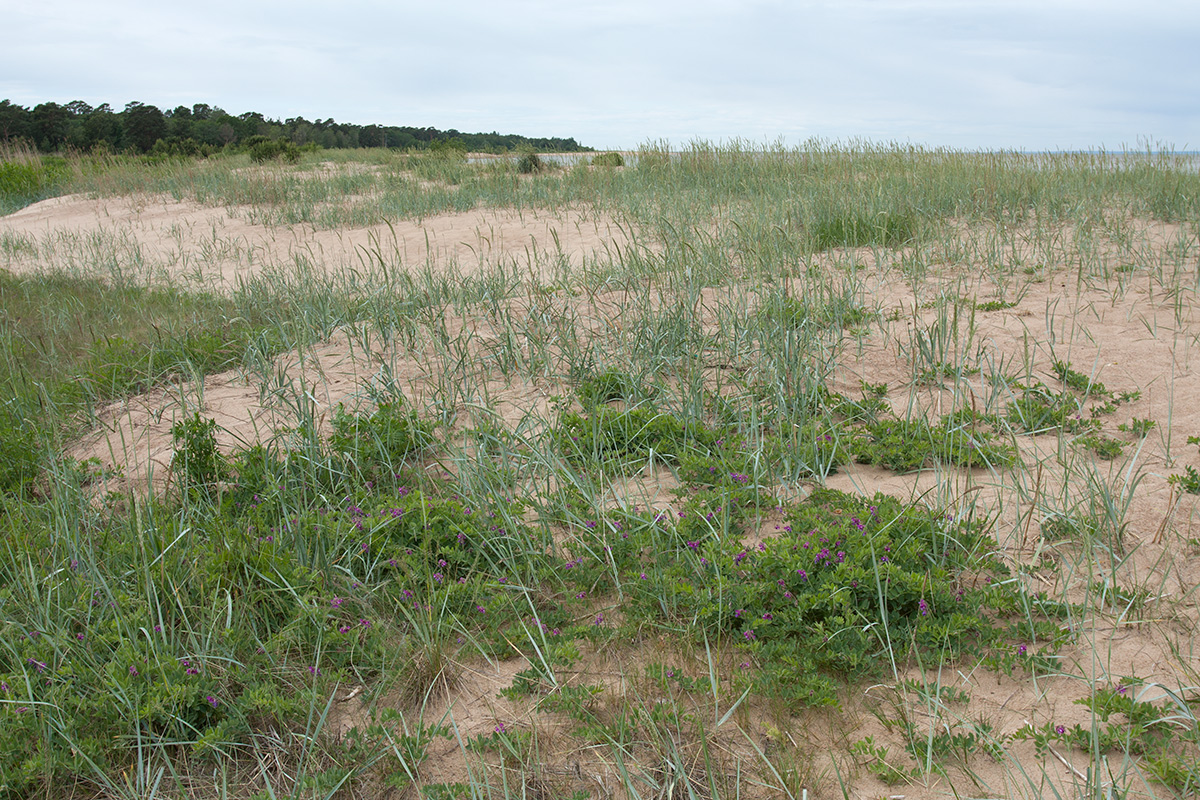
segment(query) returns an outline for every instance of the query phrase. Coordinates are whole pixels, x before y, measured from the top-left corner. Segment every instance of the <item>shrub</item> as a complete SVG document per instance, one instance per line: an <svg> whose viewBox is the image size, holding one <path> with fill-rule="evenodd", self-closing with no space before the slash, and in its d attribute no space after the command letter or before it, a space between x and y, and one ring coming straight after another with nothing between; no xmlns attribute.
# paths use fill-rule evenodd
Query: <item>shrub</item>
<svg viewBox="0 0 1200 800"><path fill-rule="evenodd" d="M967 467L998 467L1011 465L1015 460L1015 453L1011 448L997 441L993 433L980 429L969 421L960 422L949 415L934 426L922 420L883 420L865 425L862 434L852 441L851 450L857 462L886 467L896 472L906 472L918 469L934 459Z"/></svg>
<svg viewBox="0 0 1200 800"><path fill-rule="evenodd" d="M545 164L536 153L526 153L520 157L517 163L517 171L522 174L528 174L541 173L545 168Z"/></svg>
<svg viewBox="0 0 1200 800"><path fill-rule="evenodd" d="M384 402L370 415L365 417L346 413L342 405L333 419L333 433L330 439L330 446L333 451L345 455L359 472L385 471L391 475L406 457L427 447L432 441L433 424L421 420L403 408L402 402L398 400L391 402Z"/></svg>
<svg viewBox="0 0 1200 800"><path fill-rule="evenodd" d="M570 459L580 464L591 460L629 464L647 459L653 454L659 458L674 461L690 449L702 453L710 452L723 444L726 434L708 427L696 420L685 420L652 408L641 406L625 410L596 405L591 411L591 415L565 414L555 434L562 452Z"/></svg>
<svg viewBox="0 0 1200 800"><path fill-rule="evenodd" d="M981 521L953 520L938 511L907 505L886 495L865 498L817 488L806 501L788 509L777 533L756 547L745 546L739 537L697 537L686 516L674 525L688 531L682 557L659 544L636 550L630 570L636 603L646 615L694 625L696 637L724 632L760 664L760 688L784 701L806 705L836 704L838 680L881 673L889 649L907 646L939 662L989 650L1004 631L990 616L1004 605L994 583L963 584L962 573L1003 573L1004 567L988 554L994 545Z"/></svg>
<svg viewBox="0 0 1200 800"><path fill-rule="evenodd" d="M591 165L599 167L623 167L625 163L623 156L616 152L600 153L592 159Z"/></svg>
<svg viewBox="0 0 1200 800"><path fill-rule="evenodd" d="M185 490L207 489L228 476L228 469L225 461L217 446L215 434L216 421L212 419L202 419L197 410L192 418L175 423L171 429L175 451L172 466L180 469L180 481Z"/></svg>
<svg viewBox="0 0 1200 800"><path fill-rule="evenodd" d="M429 152L433 155L443 158L460 161L465 160L467 149L467 145L460 138L455 137L432 140L429 146Z"/></svg>
<svg viewBox="0 0 1200 800"><path fill-rule="evenodd" d="M257 163L263 163L274 160L282 160L288 163L297 163L300 159L301 152L299 147L290 141L282 139L272 139L259 135L247 138L243 143L243 147L250 155L251 159Z"/></svg>

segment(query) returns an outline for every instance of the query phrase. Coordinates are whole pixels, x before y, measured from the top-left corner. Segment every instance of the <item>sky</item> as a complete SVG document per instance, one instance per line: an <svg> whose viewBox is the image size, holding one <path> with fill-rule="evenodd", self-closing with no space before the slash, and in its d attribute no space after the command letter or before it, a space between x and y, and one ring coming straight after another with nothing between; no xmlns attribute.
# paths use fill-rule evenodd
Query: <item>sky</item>
<svg viewBox="0 0 1200 800"><path fill-rule="evenodd" d="M28 107L43 102L148 103L164 109L204 102L235 114L254 110L277 120L291 117L571 138L595 148L632 149L643 143L783 143L868 141L975 150L1062 150L1160 147L1200 151L1200 3L1196 0L1088 0L874 0L767 2L732 0L556 0L342 0L210 0L185 4L168 0L0 0L0 16L8 33L0 53L0 98Z"/></svg>

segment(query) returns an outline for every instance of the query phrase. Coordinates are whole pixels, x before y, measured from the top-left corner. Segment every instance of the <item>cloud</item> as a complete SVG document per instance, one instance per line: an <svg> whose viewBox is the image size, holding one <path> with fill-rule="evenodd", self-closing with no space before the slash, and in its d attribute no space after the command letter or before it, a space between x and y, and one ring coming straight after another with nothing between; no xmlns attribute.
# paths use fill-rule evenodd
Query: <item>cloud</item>
<svg viewBox="0 0 1200 800"><path fill-rule="evenodd" d="M232 2L222 0L203 6L120 0L104 4L50 0L6 11L13 34L0 57L0 93L28 106L45 100L123 103L135 99L165 107L202 102L284 118L292 116L568 136L599 146L628 146L650 139L774 139L873 137L963 147L1081 147L1150 135L1181 142L1198 142L1193 86L1200 85L1200 65L1191 53L1200 35L1200 7L1164 1L1132 8L1116 2L853 0L849 2L487 2L398 3Z"/></svg>

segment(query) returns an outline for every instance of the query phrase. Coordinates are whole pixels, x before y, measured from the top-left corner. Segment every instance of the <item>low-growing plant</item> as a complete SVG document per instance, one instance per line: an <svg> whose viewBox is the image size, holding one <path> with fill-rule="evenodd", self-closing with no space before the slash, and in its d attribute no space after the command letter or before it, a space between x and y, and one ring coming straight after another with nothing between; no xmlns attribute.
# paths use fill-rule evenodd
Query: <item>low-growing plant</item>
<svg viewBox="0 0 1200 800"><path fill-rule="evenodd" d="M858 327L867 323L876 316L873 312L847 298L836 298L825 302L817 303L785 296L778 301L778 306L767 305L764 309L769 318L776 319L786 328L795 329L810 326L821 329Z"/></svg>
<svg viewBox="0 0 1200 800"><path fill-rule="evenodd" d="M1092 452L1099 458L1103 460L1112 460L1121 456L1124 448L1124 443L1118 440L1098 434L1087 434L1076 439L1075 444Z"/></svg>
<svg viewBox="0 0 1200 800"><path fill-rule="evenodd" d="M856 461L885 467L898 472L907 472L919 469L934 460L966 467L1004 468L1015 463L1016 453L1012 447L998 440L997 435L985 425L970 422L963 424L960 416L947 415L935 426L921 420L886 419L864 425L859 434L851 438L850 450Z"/></svg>
<svg viewBox="0 0 1200 800"><path fill-rule="evenodd" d="M1149 419L1143 419L1134 417L1127 423L1122 423L1117 426L1120 431L1133 434L1137 439L1143 439L1155 428L1157 423L1153 420Z"/></svg>
<svg viewBox="0 0 1200 800"><path fill-rule="evenodd" d="M1173 474L1168 477L1168 482L1176 486L1182 491L1189 494L1200 494L1200 472L1196 468L1189 465L1185 465L1183 474Z"/></svg>
<svg viewBox="0 0 1200 800"><path fill-rule="evenodd" d="M697 420L683 420L676 416L649 406L642 405L620 410L604 406L593 407L587 415L569 413L562 416L554 435L561 450L569 459L579 464L591 462L627 464L643 462L652 457L675 462L686 452L708 453L719 447L730 433L712 429Z"/></svg>
<svg viewBox="0 0 1200 800"><path fill-rule="evenodd" d="M1093 381L1090 377L1071 368L1071 363L1059 360L1054 362L1053 370L1061 382L1068 388L1085 395L1091 394L1106 396L1110 394L1104 385L1098 381Z"/></svg>
<svg viewBox="0 0 1200 800"><path fill-rule="evenodd" d="M852 754L864 757L867 770L880 780L889 785L898 785L920 776L920 766L903 767L896 764L897 759L890 754L890 748L884 745L876 744L872 736L868 736L852 743L849 749Z"/></svg>
<svg viewBox="0 0 1200 800"><path fill-rule="evenodd" d="M1022 388L1021 395L1008 404L1008 418L1015 428L1031 433L1042 433L1060 428L1069 434L1096 429L1100 423L1092 419L1083 419L1084 402L1069 393L1055 393L1041 383Z"/></svg>
<svg viewBox="0 0 1200 800"><path fill-rule="evenodd" d="M996 605L1002 593L1000 584L973 590L959 583L959 570L1003 570L989 559L983 527L977 522L950 522L944 517L879 494L870 501L819 488L804 502L787 510L777 532L755 547L745 546L737 536L705 535L707 527L690 525L691 512L686 509L672 527L688 532L665 553L661 541L651 555L633 559L628 569L627 587L636 587L637 607L672 624L685 624L712 637L722 633L740 644L758 667L756 686L779 701L807 705L836 704L838 681L881 672L903 642L937 661L969 652L985 652L1003 633L980 612L983 605ZM627 532L635 548L656 526Z"/></svg>

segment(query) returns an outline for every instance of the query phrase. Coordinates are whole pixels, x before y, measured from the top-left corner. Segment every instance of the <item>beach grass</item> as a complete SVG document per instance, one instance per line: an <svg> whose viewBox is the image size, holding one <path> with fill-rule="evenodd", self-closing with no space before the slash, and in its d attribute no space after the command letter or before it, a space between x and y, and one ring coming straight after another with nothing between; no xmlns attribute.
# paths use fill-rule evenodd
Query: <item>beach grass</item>
<svg viewBox="0 0 1200 800"><path fill-rule="evenodd" d="M222 289L170 282L170 265L121 235L0 234L0 795L15 797L659 797L1190 797L1200 784L1199 663L1192 641L1200 548L1193 530L1192 355L1200 338L1200 179L1191 160L1171 153L1060 154L970 153L864 143L754 146L697 142L681 151L649 143L618 167L575 165L522 172L517 162L372 151L305 154L297 165L254 166L245 155L155 162L122 156L69 158L50 182L2 184L6 211L60 192L112 197L166 194L265 228L336 230L487 209L603 216L628 233L626 244L574 260L565 252L530 253L529 263L413 264L379 238L350 270L327 270L316 253L273 264ZM77 447L90 433L134 424L135 402L181 397L155 481L125 480L137 448L89 461ZM232 445L206 404L206 378L249 385L279 423ZM336 404L314 378L334 355L357 366L356 391Z"/></svg>

